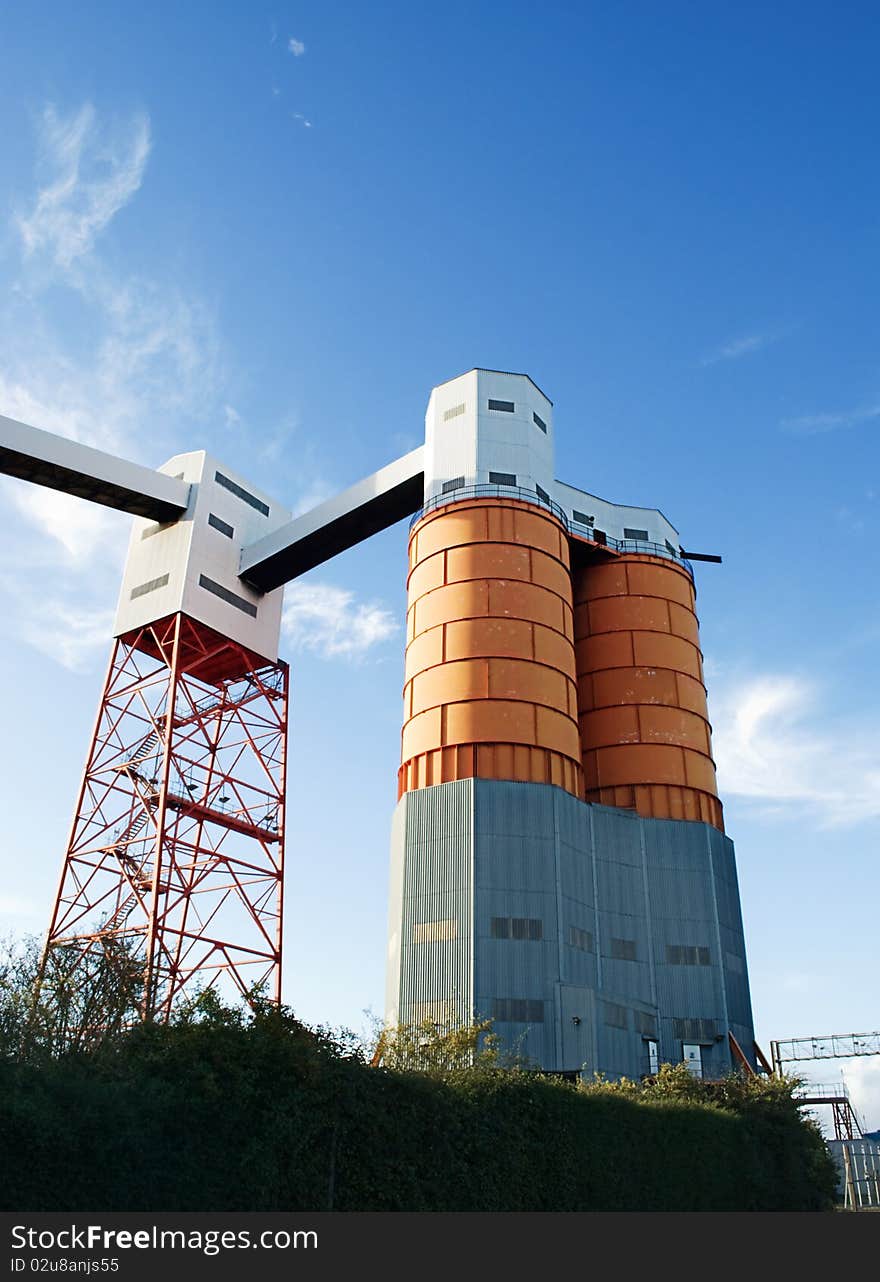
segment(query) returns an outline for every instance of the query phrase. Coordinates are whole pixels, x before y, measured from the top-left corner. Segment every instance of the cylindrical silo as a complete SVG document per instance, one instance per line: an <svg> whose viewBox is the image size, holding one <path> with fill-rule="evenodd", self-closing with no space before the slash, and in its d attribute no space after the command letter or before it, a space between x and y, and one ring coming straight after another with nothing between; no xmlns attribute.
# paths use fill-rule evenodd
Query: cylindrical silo
<svg viewBox="0 0 880 1282"><path fill-rule="evenodd" d="M537 506L507 498L472 498L450 502L426 513L415 525L409 543L408 626L399 794L439 783L474 777L555 784L576 796L583 796L573 631L572 593L567 532L553 514Z"/></svg>
<svg viewBox="0 0 880 1282"><path fill-rule="evenodd" d="M718 799L692 579L683 564L643 554L629 554L577 566L573 575L579 718L587 801L630 808L647 817L704 821L723 831L722 806Z"/></svg>

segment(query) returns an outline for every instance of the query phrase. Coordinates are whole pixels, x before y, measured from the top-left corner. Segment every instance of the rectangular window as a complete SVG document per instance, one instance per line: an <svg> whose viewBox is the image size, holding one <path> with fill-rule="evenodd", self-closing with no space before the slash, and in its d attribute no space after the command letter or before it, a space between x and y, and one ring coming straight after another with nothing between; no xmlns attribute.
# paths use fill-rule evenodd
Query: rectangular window
<svg viewBox="0 0 880 1282"><path fill-rule="evenodd" d="M538 496L540 498L545 502L548 503L551 501L549 495L540 485L536 484L535 489Z"/></svg>
<svg viewBox="0 0 880 1282"><path fill-rule="evenodd" d="M232 538L234 534L234 528L213 513L209 513L208 524L226 536Z"/></svg>
<svg viewBox="0 0 880 1282"><path fill-rule="evenodd" d="M199 579L200 586L226 602L252 617L257 617L257 607L250 602L202 574Z"/></svg>
<svg viewBox="0 0 880 1282"><path fill-rule="evenodd" d="M465 477L457 477L442 484L442 493L445 494L453 491L464 486L465 482Z"/></svg>
<svg viewBox="0 0 880 1282"><path fill-rule="evenodd" d="M644 1037L656 1038L657 1034L656 1020L654 1016L637 1010L633 1012L636 1030Z"/></svg>
<svg viewBox="0 0 880 1282"><path fill-rule="evenodd" d="M659 1070L659 1049L658 1042L653 1039L647 1039L645 1045L646 1047L648 1072L651 1076L657 1074Z"/></svg>
<svg viewBox="0 0 880 1282"><path fill-rule="evenodd" d="M533 420L540 430L546 434L547 432L547 423L535 412L533 412Z"/></svg>
<svg viewBox="0 0 880 1282"><path fill-rule="evenodd" d="M543 927L541 919L525 919L501 917L492 917L491 922L491 937L497 939L507 939L539 941L543 938Z"/></svg>
<svg viewBox="0 0 880 1282"><path fill-rule="evenodd" d="M707 966L711 965L710 952L709 947L674 944L667 944L666 949L666 958L667 964L676 965L697 966L695 965Z"/></svg>
<svg viewBox="0 0 880 1282"><path fill-rule="evenodd" d="M596 543L602 545L607 545L607 535L605 531L595 528L593 529L593 538Z"/></svg>
<svg viewBox="0 0 880 1282"><path fill-rule="evenodd" d="M648 541L648 531L643 529L625 527L623 533L625 539L639 541Z"/></svg>
<svg viewBox="0 0 880 1282"><path fill-rule="evenodd" d="M515 413L515 403L510 401L493 399L488 399L488 406L489 410Z"/></svg>
<svg viewBox="0 0 880 1282"><path fill-rule="evenodd" d="M461 404L446 410L443 416L443 421L447 422L465 413L466 407L466 403L461 403Z"/></svg>
<svg viewBox="0 0 880 1282"><path fill-rule="evenodd" d="M489 471L489 483L493 485L515 487L517 484L517 479L515 474L511 474L504 472L495 472Z"/></svg>
<svg viewBox="0 0 880 1282"><path fill-rule="evenodd" d="M413 927L413 940L415 944L439 942L457 939L457 919L447 919L445 920L415 923Z"/></svg>
<svg viewBox="0 0 880 1282"><path fill-rule="evenodd" d="M133 600L145 595L166 585L169 580L169 573L166 574L141 584L132 589L130 593L130 599Z"/></svg>
<svg viewBox="0 0 880 1282"><path fill-rule="evenodd" d="M568 929L568 941L569 945L582 951L589 952L593 952L593 937L591 932L582 929L571 924Z"/></svg>
<svg viewBox="0 0 880 1282"><path fill-rule="evenodd" d="M714 1041L717 1029L716 1021L707 1019L673 1019L673 1035L676 1039L689 1042L699 1042L706 1043Z"/></svg>
<svg viewBox="0 0 880 1282"><path fill-rule="evenodd" d="M265 516L269 516L270 510L269 506L217 470L214 478L216 482Z"/></svg>
<svg viewBox="0 0 880 1282"><path fill-rule="evenodd" d="M540 1023L544 1022L544 1002L535 1000L511 998L495 998L492 1004L492 1018L501 1022Z"/></svg>
<svg viewBox="0 0 880 1282"><path fill-rule="evenodd" d="M610 941L610 955L612 959L632 961L636 960L636 941L627 939L613 938Z"/></svg>
<svg viewBox="0 0 880 1282"><path fill-rule="evenodd" d="M603 1002L602 1005L604 1022L607 1026L624 1029L629 1029L628 1009L624 1006L619 1005L611 1002Z"/></svg>
<svg viewBox="0 0 880 1282"><path fill-rule="evenodd" d="M577 510L573 510L573 519L577 522L586 526L593 527L595 518L594 517Z"/></svg>

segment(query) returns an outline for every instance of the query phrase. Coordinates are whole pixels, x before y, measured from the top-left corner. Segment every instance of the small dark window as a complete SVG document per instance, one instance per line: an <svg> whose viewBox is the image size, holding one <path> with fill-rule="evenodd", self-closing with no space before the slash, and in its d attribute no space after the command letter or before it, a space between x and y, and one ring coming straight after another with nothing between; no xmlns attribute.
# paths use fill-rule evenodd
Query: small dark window
<svg viewBox="0 0 880 1282"><path fill-rule="evenodd" d="M625 527L623 533L625 539L637 541L648 541L648 531L643 529Z"/></svg>
<svg viewBox="0 0 880 1282"><path fill-rule="evenodd" d="M449 481L445 482L442 486L442 493L446 494L464 486L465 482L465 477L456 477Z"/></svg>
<svg viewBox="0 0 880 1282"><path fill-rule="evenodd" d="M716 1021L705 1019L687 1018L689 1019L673 1019L673 1035L676 1039L692 1043L701 1043L714 1041L717 1030Z"/></svg>
<svg viewBox="0 0 880 1282"><path fill-rule="evenodd" d="M269 516L270 508L266 504L220 472L215 471L215 482L229 491L265 516Z"/></svg>
<svg viewBox="0 0 880 1282"><path fill-rule="evenodd" d="M488 399L488 407L490 410L507 412L511 413L515 413L515 403L510 401L493 399Z"/></svg>
<svg viewBox="0 0 880 1282"><path fill-rule="evenodd" d="M568 941L569 945L582 951L589 952L593 952L593 938L592 933L570 924L568 931Z"/></svg>
<svg viewBox="0 0 880 1282"><path fill-rule="evenodd" d="M657 1034L656 1021L655 1016L639 1011L633 1011L636 1030L644 1037L651 1038L656 1038Z"/></svg>
<svg viewBox="0 0 880 1282"><path fill-rule="evenodd" d="M215 529L226 536L232 538L234 534L234 528L211 512L208 518L208 524Z"/></svg>
<svg viewBox="0 0 880 1282"><path fill-rule="evenodd" d="M698 948L698 957L699 965L704 966L711 966L710 952L708 947L701 947Z"/></svg>
<svg viewBox="0 0 880 1282"><path fill-rule="evenodd" d="M202 574L199 579L200 586L226 602L252 617L257 617L257 607L250 602Z"/></svg>
<svg viewBox="0 0 880 1282"><path fill-rule="evenodd" d="M494 999L492 1013L493 1019L503 1022L516 1022L529 1023L544 1022L544 1002L528 999L505 998Z"/></svg>
<svg viewBox="0 0 880 1282"><path fill-rule="evenodd" d="M533 420L542 432L547 433L547 424L537 413L533 412Z"/></svg>
<svg viewBox="0 0 880 1282"><path fill-rule="evenodd" d="M466 403L462 403L445 411L443 417L444 422L446 422L465 413L466 407Z"/></svg>
<svg viewBox="0 0 880 1282"><path fill-rule="evenodd" d="M627 939L612 938L610 942L610 954L612 959L632 961L636 960L636 941Z"/></svg>
<svg viewBox="0 0 880 1282"><path fill-rule="evenodd" d="M596 543L602 545L607 545L607 535L605 531L593 528L593 538Z"/></svg>
<svg viewBox="0 0 880 1282"><path fill-rule="evenodd" d="M501 917L492 917L491 922L491 938L539 941L543 939L543 925L541 919L525 919Z"/></svg>
<svg viewBox="0 0 880 1282"><path fill-rule="evenodd" d="M545 502L549 503L551 501L549 495L540 485L536 484L535 489L538 496L540 498Z"/></svg>
<svg viewBox="0 0 880 1282"><path fill-rule="evenodd" d="M602 1002L604 1024L610 1027L625 1029L629 1028L628 1008L615 1003L607 1002Z"/></svg>
<svg viewBox="0 0 880 1282"><path fill-rule="evenodd" d="M145 595L166 585L169 580L169 573L166 574L141 584L132 589L130 593L130 599L133 600Z"/></svg>
<svg viewBox="0 0 880 1282"><path fill-rule="evenodd" d="M503 472L493 472L489 471L489 483L500 486L516 487L517 483L516 475Z"/></svg>
<svg viewBox="0 0 880 1282"><path fill-rule="evenodd" d="M594 516L586 514L575 509L572 514L575 521L581 524L592 527L595 519Z"/></svg>

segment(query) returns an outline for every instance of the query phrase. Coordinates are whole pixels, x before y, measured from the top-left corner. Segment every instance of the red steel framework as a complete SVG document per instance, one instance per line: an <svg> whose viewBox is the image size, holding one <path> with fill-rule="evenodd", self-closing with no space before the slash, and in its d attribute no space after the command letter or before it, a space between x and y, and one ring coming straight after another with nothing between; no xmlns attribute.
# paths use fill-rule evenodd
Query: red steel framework
<svg viewBox="0 0 880 1282"><path fill-rule="evenodd" d="M286 745L289 669L285 662L271 663L180 612L116 639L75 813L44 955L44 969L55 949L63 948L73 983L120 944L143 968L142 1017L165 1020L181 997L198 987L223 987L246 997L256 992L280 1002Z"/></svg>

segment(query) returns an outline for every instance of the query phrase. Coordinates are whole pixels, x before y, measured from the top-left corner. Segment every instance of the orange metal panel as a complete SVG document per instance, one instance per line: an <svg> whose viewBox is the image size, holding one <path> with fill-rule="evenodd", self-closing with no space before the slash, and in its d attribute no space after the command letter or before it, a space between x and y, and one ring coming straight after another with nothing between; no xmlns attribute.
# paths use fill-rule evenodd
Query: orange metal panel
<svg viewBox="0 0 880 1282"><path fill-rule="evenodd" d="M429 708L475 698L486 699L489 693L489 659L472 659L438 665L415 676L413 683L413 714L417 714Z"/></svg>
<svg viewBox="0 0 880 1282"><path fill-rule="evenodd" d="M556 519L542 514L536 510L522 507L515 510L515 538L517 544L539 549L558 559L563 558L563 542L567 548L567 538Z"/></svg>
<svg viewBox="0 0 880 1282"><path fill-rule="evenodd" d="M633 744L596 748L597 769L600 786L611 787L630 784L634 781L642 783L666 783L680 786L687 785L684 757L681 749L658 745Z"/></svg>
<svg viewBox="0 0 880 1282"><path fill-rule="evenodd" d="M676 635L691 641L694 645L699 646L699 627L697 618L693 611L670 601L669 610L671 631Z"/></svg>
<svg viewBox="0 0 880 1282"><path fill-rule="evenodd" d="M673 706L678 702L676 674L666 669L627 667L593 673L591 703L592 707L607 707L622 704L657 704Z"/></svg>
<svg viewBox="0 0 880 1282"><path fill-rule="evenodd" d="M452 620L483 616L489 613L489 584L485 581L471 581L441 587L421 598L415 604L416 631L420 633L427 629Z"/></svg>
<svg viewBox="0 0 880 1282"><path fill-rule="evenodd" d="M691 748L708 756L710 752L709 733L706 721L693 713L679 708L655 706L647 706L639 708L640 737L643 742L661 742Z"/></svg>
<svg viewBox="0 0 880 1282"><path fill-rule="evenodd" d="M666 668L682 672L699 680L701 675L699 650L691 643L681 638L654 632L633 632L632 637L634 659L636 666Z"/></svg>
<svg viewBox="0 0 880 1282"><path fill-rule="evenodd" d="M582 739L593 747L638 743L642 741L638 711L635 707L623 706L601 709L585 713L580 717L580 728Z"/></svg>
<svg viewBox="0 0 880 1282"><path fill-rule="evenodd" d="M529 581L531 577L530 557L529 548L497 543L482 543L453 548L447 552L447 581L451 583L474 579L489 579L496 578Z"/></svg>
<svg viewBox="0 0 880 1282"><path fill-rule="evenodd" d="M629 593L641 595L654 595L677 603L693 610L694 602L694 593L690 577L684 569L678 569L669 562L630 556L621 559L625 565Z"/></svg>
<svg viewBox="0 0 880 1282"><path fill-rule="evenodd" d="M445 568L445 554L442 550L414 566L410 573L407 586L409 601L413 602L426 593L446 583Z"/></svg>
<svg viewBox="0 0 880 1282"><path fill-rule="evenodd" d="M570 602L571 598L571 581L570 572L565 564L539 550L531 550L531 581L555 593L564 600Z"/></svg>
<svg viewBox="0 0 880 1282"><path fill-rule="evenodd" d="M452 704L445 709L446 731L446 741L452 743L466 743L499 742L536 744L535 709L531 704L512 701L486 700Z"/></svg>
<svg viewBox="0 0 880 1282"><path fill-rule="evenodd" d="M589 566L587 572L583 571L574 576L574 602L580 603L594 598L617 595L626 595L630 592L625 562L621 559L614 560Z"/></svg>
<svg viewBox="0 0 880 1282"><path fill-rule="evenodd" d="M405 679L409 680L417 673L442 662L443 658L443 627L440 626L421 633L411 641L407 648L405 666Z"/></svg>
<svg viewBox="0 0 880 1282"><path fill-rule="evenodd" d="M574 680L576 676L576 667L573 647L569 638L541 625L535 624L533 628L533 651L535 660L564 673Z"/></svg>
<svg viewBox="0 0 880 1282"><path fill-rule="evenodd" d="M583 673L593 673L604 670L622 667L630 668L634 665L632 633L611 633L594 636L579 632L575 630L575 649L578 678Z"/></svg>
<svg viewBox="0 0 880 1282"><path fill-rule="evenodd" d="M532 655L532 625L524 620L485 617L449 622L446 626L446 660L450 661L465 657L492 656L529 659Z"/></svg>
<svg viewBox="0 0 880 1282"><path fill-rule="evenodd" d="M616 596L591 601L588 607L589 631L593 635L611 631L640 630L670 633L669 611L667 601L654 597L632 596Z"/></svg>
<svg viewBox="0 0 880 1282"><path fill-rule="evenodd" d="M577 760L580 749L580 738L577 723L567 715L552 709L539 706L535 708L538 743Z"/></svg>
<svg viewBox="0 0 880 1282"><path fill-rule="evenodd" d="M442 721L440 708L435 708L420 714L412 719L403 727L402 738L402 756L404 760L420 755L441 745L442 741L441 735Z"/></svg>
<svg viewBox="0 0 880 1282"><path fill-rule="evenodd" d="M564 602L559 596L537 585L507 580L489 580L488 585L488 610L493 616L526 619L564 632Z"/></svg>
<svg viewBox="0 0 880 1282"><path fill-rule="evenodd" d="M679 705L708 719L706 690L701 681L678 671L675 675L677 694L677 701Z"/></svg>
<svg viewBox="0 0 880 1282"><path fill-rule="evenodd" d="M420 562L436 552L464 544L487 540L487 515L484 507L466 504L452 504L431 514L419 525L415 536L417 540L417 561Z"/></svg>

